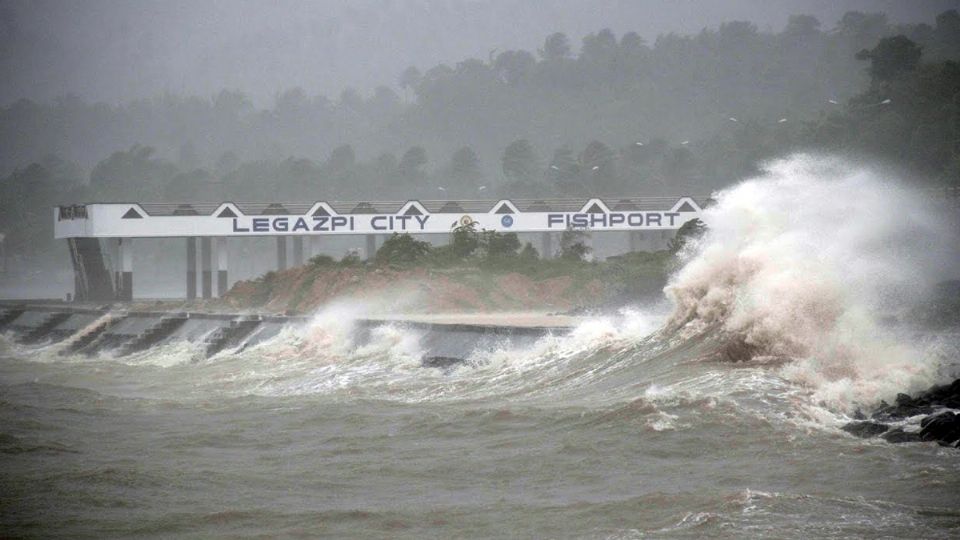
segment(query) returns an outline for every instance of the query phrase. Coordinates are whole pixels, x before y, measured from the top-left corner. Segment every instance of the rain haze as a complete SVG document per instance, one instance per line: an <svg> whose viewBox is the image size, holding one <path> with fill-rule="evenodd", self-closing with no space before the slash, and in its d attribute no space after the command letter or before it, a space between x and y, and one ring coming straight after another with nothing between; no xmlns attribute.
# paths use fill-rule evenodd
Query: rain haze
<svg viewBox="0 0 960 540"><path fill-rule="evenodd" d="M960 488L960 14L956 1L359 0L355 1L0 1L0 456L0 537L711 538L957 537Z"/></svg>
<svg viewBox="0 0 960 540"><path fill-rule="evenodd" d="M7 104L21 98L46 102L72 93L90 101L112 104L169 93L208 96L227 88L241 90L260 106L267 106L278 93L298 86L310 95L337 96L347 86L367 93L380 84L396 87L402 70L411 65L423 70L442 63L453 65L466 58L487 59L491 52L519 49L535 51L550 32L565 32L575 44L585 35L608 27L618 34L634 31L649 42L666 33L692 34L731 20L750 20L762 30L782 30L791 14L815 15L826 28L832 28L846 11L883 11L894 21L906 23L931 22L936 15L956 5L950 1L733 1L729 2L661 1L557 1L360 0L353 2L320 1L152 2L105 1L72 2L42 1L2 2L2 75L5 82L0 92L0 102Z"/></svg>

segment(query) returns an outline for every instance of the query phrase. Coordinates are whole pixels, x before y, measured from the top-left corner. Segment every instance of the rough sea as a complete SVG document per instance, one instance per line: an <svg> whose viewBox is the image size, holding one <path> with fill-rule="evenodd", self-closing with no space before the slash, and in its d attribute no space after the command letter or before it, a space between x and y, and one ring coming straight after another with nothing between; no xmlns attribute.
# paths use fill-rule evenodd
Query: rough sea
<svg viewBox="0 0 960 540"><path fill-rule="evenodd" d="M531 346L463 350L464 363L448 369L422 368L418 343L424 336L395 326L382 326L366 344L353 342L352 314L333 306L257 347L198 360L190 344L170 345L127 356L58 356L62 344L22 347L7 336L0 341L0 536L48 538L184 537L189 538L675 538L957 538L960 534L960 450L929 443L890 444L880 439L859 439L838 429L862 409L958 376L958 330L920 328L910 316L910 302L954 264L942 258L954 241L920 199L852 164L802 156L772 165L764 176L722 192L705 216L711 231L684 254L685 263L671 279L664 306L647 306L587 319L570 333L545 337Z"/></svg>

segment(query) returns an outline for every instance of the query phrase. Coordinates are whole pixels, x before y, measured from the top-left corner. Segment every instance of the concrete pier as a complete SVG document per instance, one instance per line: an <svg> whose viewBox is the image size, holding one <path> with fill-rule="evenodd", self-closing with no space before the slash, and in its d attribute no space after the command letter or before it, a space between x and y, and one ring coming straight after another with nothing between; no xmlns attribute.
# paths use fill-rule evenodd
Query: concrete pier
<svg viewBox="0 0 960 540"><path fill-rule="evenodd" d="M200 246L201 258L201 273L202 299L208 299L212 297L212 243L210 237L202 237Z"/></svg>
<svg viewBox="0 0 960 540"><path fill-rule="evenodd" d="M256 254L244 247L244 260L255 259L244 271L285 270L319 254L321 246L331 253L347 247L350 257L364 256L369 261L390 234L435 235L449 236L457 224L474 223L480 230L521 234L535 244L539 236L539 252L544 259L554 258L564 229L587 230L599 234L646 230L648 237L626 237L632 250L643 249L639 243L665 247L677 228L701 215L701 203L689 196L675 197L628 197L605 201L597 198L552 199L413 201L303 201L283 203L192 203L174 204L141 202L109 203L103 202L63 205L53 208L54 237L67 240L75 277L74 298L130 301L133 297L132 238L186 238L187 248L185 276L187 300L223 295L229 288L226 250L222 238L274 237L276 242L276 264L269 264L269 254ZM329 236L349 235L354 238L334 243ZM597 243L604 253L610 251L610 243ZM363 236L363 255L357 248L358 236ZM304 236L311 240L305 256ZM257 250L268 244L257 242ZM292 260L288 258L288 249L292 249Z"/></svg>
<svg viewBox="0 0 960 540"><path fill-rule="evenodd" d="M540 254L541 258L546 259L551 259L554 257L553 244L553 240L552 233L548 232L542 232L541 235L541 245Z"/></svg>
<svg viewBox="0 0 960 540"><path fill-rule="evenodd" d="M293 267L302 266L304 262L304 244L302 236L292 236L293 252Z"/></svg>
<svg viewBox="0 0 960 540"><path fill-rule="evenodd" d="M197 276L196 272L197 266L197 242L195 237L188 237L186 240L186 296L189 301L197 298Z"/></svg>
<svg viewBox="0 0 960 540"><path fill-rule="evenodd" d="M130 301L133 299L133 288L134 284L133 275L133 240L130 238L119 239L120 247L120 263L121 269L118 295L121 300Z"/></svg>
<svg viewBox="0 0 960 540"><path fill-rule="evenodd" d="M287 244L285 236L279 236L276 238L277 256L277 263L276 267L277 271L283 271L287 269L288 262L287 261Z"/></svg>
<svg viewBox="0 0 960 540"><path fill-rule="evenodd" d="M229 288L228 273L228 262L227 239L223 237L217 237L214 242L215 256L217 263L217 296L220 297L224 295Z"/></svg>

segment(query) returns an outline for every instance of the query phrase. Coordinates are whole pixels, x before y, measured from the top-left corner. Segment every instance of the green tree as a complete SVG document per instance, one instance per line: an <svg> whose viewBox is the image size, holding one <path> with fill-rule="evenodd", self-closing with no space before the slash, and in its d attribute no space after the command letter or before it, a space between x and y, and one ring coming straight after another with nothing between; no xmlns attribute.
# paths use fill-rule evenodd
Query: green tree
<svg viewBox="0 0 960 540"><path fill-rule="evenodd" d="M545 40L543 48L538 51L540 55L546 62L558 62L570 57L571 51L569 40L564 33L558 32L548 36Z"/></svg>
<svg viewBox="0 0 960 540"><path fill-rule="evenodd" d="M589 192L609 195L618 190L618 182L615 167L615 154L608 146L601 142L594 140L581 153L579 157L579 167L582 172L584 185L588 187Z"/></svg>
<svg viewBox="0 0 960 540"><path fill-rule="evenodd" d="M476 154L470 147L464 146L455 151L451 157L449 168L449 172L452 180L460 187L471 193L477 187L482 176L479 159Z"/></svg>
<svg viewBox="0 0 960 540"><path fill-rule="evenodd" d="M376 251L375 259L378 264L412 264L423 260L431 253L431 246L428 242L415 240L411 235L394 233L391 237L386 240L380 248Z"/></svg>
<svg viewBox="0 0 960 540"><path fill-rule="evenodd" d="M405 90L415 92L422 81L423 77L419 69L414 66L410 66L404 70L400 76L399 81L400 87Z"/></svg>
<svg viewBox="0 0 960 540"><path fill-rule="evenodd" d="M498 55L494 62L494 68L499 76L508 84L512 86L516 86L529 77L536 65L536 60L531 53L521 50L514 51L506 51Z"/></svg>
<svg viewBox="0 0 960 540"><path fill-rule="evenodd" d="M586 191L580 181L580 176L581 172L580 167L573 152L569 147L564 146L555 150L553 156L547 169L547 179L554 184L557 191L563 194L568 195L580 194Z"/></svg>
<svg viewBox="0 0 960 540"><path fill-rule="evenodd" d="M616 36L608 27L595 34L589 34L583 38L583 43L581 51L580 58L592 63L606 65L611 65L614 61L616 57L618 49L618 44Z"/></svg>
<svg viewBox="0 0 960 540"><path fill-rule="evenodd" d="M856 56L857 60L870 60L870 73L874 83L882 83L891 81L915 70L919 64L923 49L903 35L882 38L872 50L862 50Z"/></svg>
<svg viewBox="0 0 960 540"><path fill-rule="evenodd" d="M530 183L534 182L539 171L539 166L537 157L533 147L527 139L520 139L511 143L505 149L501 159L502 171L505 177L514 182L525 183Z"/></svg>
<svg viewBox="0 0 960 540"><path fill-rule="evenodd" d="M519 254L519 258L524 261L534 261L539 259L539 255L538 251L534 248L530 242L526 242L521 250Z"/></svg>
<svg viewBox="0 0 960 540"><path fill-rule="evenodd" d="M106 159L98 163L93 169L90 176L90 184L94 189L97 197L106 200L117 200L128 199L145 200L158 199L161 187L178 173L177 167L165 161L153 158L154 149L150 147L135 145L128 150L116 152Z"/></svg>
<svg viewBox="0 0 960 540"><path fill-rule="evenodd" d="M591 249L585 242L587 235L584 231L574 230L566 230L561 235L559 256L561 260L582 261L590 253Z"/></svg>
<svg viewBox="0 0 960 540"><path fill-rule="evenodd" d="M460 259L468 257L474 253L480 245L480 236L477 230L476 222L471 222L468 224L460 225L455 228L452 234L450 243L447 247L453 256Z"/></svg>
<svg viewBox="0 0 960 540"><path fill-rule="evenodd" d="M821 23L816 17L809 15L792 15L788 17L788 22L783 32L785 36L796 39L800 38L805 39L809 39L820 32Z"/></svg>
<svg viewBox="0 0 960 540"><path fill-rule="evenodd" d="M337 147L332 151L326 165L330 170L337 172L345 171L352 168L356 165L356 155L351 145L347 144Z"/></svg>
<svg viewBox="0 0 960 540"><path fill-rule="evenodd" d="M339 98L339 107L356 112L362 111L364 103L361 95L358 90L352 87L348 87L342 91Z"/></svg>
<svg viewBox="0 0 960 540"><path fill-rule="evenodd" d="M515 233L499 233L495 231L483 231L480 236L480 246L488 259L500 259L516 257L518 251L521 247L521 243Z"/></svg>
<svg viewBox="0 0 960 540"><path fill-rule="evenodd" d="M419 146L415 146L410 148L403 154L397 167L398 173L403 184L408 188L412 188L423 185L426 174L424 168L428 161L427 154L424 148Z"/></svg>

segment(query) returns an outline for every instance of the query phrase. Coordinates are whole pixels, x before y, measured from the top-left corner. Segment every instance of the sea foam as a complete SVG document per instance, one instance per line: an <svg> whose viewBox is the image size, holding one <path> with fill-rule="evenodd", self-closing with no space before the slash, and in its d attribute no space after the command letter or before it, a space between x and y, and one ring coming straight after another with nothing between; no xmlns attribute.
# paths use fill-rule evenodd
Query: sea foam
<svg viewBox="0 0 960 540"><path fill-rule="evenodd" d="M715 195L716 202L702 214L710 230L682 254L689 261L675 274L665 291L676 307L667 324L667 330L684 338L715 331L726 346L721 349L728 359L745 360L760 356L775 356L791 360L781 368L784 377L812 388L815 398L831 407L845 409L895 396L897 392L917 389L935 382L937 358L881 322L894 317L906 317L908 307L928 293L930 286L956 268L956 239L951 228L925 196L882 171L837 158L799 155L770 163L759 177L747 180Z"/></svg>

